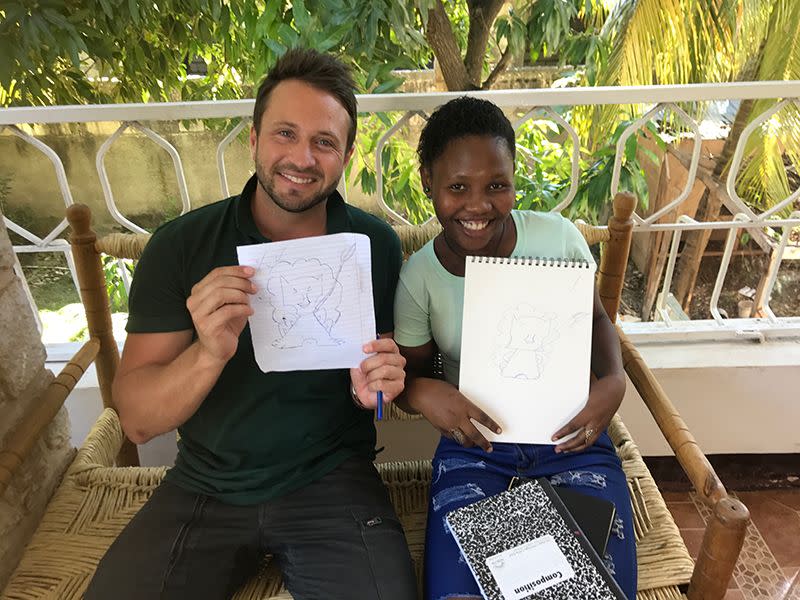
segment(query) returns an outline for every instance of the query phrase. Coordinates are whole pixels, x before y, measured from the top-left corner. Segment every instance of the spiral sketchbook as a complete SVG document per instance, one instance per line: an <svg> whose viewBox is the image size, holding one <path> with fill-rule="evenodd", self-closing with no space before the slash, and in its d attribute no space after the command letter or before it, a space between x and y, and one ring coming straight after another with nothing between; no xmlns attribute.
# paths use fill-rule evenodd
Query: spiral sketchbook
<svg viewBox="0 0 800 600"><path fill-rule="evenodd" d="M531 599L554 600L570 599L593 600L625 600L625 596L552 487L546 479L538 479L448 513L445 519L486 600L524 600Z"/></svg>
<svg viewBox="0 0 800 600"><path fill-rule="evenodd" d="M589 388L595 263L584 260L477 257L469 256L466 263L459 388L461 392L497 422L503 430L499 435L479 425L483 434L491 441L552 444L551 436L583 408L588 398Z"/></svg>

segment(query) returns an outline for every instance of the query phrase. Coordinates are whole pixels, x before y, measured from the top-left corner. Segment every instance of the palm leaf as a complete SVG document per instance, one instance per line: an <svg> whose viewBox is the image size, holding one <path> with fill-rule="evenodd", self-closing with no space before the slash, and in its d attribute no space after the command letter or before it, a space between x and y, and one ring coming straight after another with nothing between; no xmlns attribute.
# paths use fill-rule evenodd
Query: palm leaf
<svg viewBox="0 0 800 600"><path fill-rule="evenodd" d="M796 174L800 165L800 110L794 105L790 105L777 113L752 133L746 144L744 154L747 159L743 168L737 178L737 191L752 205L761 209L767 209L787 197L796 184L790 184L786 164L792 165ZM763 46L757 78L762 81L771 80L800 80L800 3L795 0L773 0L767 26L763 30ZM773 99L755 101L749 120L752 121L774 104ZM784 212L788 213L792 207L788 207Z"/></svg>
<svg viewBox="0 0 800 600"><path fill-rule="evenodd" d="M701 81L722 81L730 79L736 66L736 54L733 49L738 21L736 8L739 2L748 2L756 0L629 0L618 3L603 26L602 35L612 49L608 62L598 75L598 85L637 85L689 83ZM625 107L620 115L620 107L607 106L594 109L590 138L594 147L603 143L619 120L639 116L643 107Z"/></svg>

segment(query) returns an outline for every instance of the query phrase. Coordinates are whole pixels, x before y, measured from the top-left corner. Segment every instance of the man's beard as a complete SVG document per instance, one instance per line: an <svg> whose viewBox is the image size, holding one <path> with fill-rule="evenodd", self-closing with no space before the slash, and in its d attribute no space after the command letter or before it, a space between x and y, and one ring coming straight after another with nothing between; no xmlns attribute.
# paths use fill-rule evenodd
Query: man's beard
<svg viewBox="0 0 800 600"><path fill-rule="evenodd" d="M328 188L324 189L318 194L313 196L306 200L301 204L291 203L287 198L280 195L272 184L273 179L268 177L263 168L258 162L255 163L257 179L262 188L277 206L288 212L295 213L302 213L316 206L326 200L336 189L337 183L332 184ZM320 173L308 173L317 178L321 178ZM303 172L292 167L290 170L299 173Z"/></svg>

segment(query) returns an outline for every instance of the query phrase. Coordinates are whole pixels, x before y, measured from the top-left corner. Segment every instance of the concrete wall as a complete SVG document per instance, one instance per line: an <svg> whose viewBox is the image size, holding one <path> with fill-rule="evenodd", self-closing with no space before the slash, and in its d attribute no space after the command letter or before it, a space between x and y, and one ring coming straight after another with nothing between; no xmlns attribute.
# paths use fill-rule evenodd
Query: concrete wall
<svg viewBox="0 0 800 600"><path fill-rule="evenodd" d="M174 216L180 213L180 194L172 161L165 151L144 135L128 129L115 142L106 156L105 164L114 197L122 213L129 217L149 213ZM7 210L14 220L32 219L39 228L33 232L41 237L63 218L65 205L58 187L52 163L37 149L15 136L0 133L0 173L11 177L9 195L6 201ZM101 231L110 228L113 222L106 206L94 159L101 146L120 124L113 122L33 127L32 134L56 151L62 159L74 201L84 203L91 207ZM222 198L216 163L216 147L226 132L209 130L189 131L172 122L153 124L154 129L176 147L181 157L192 207L201 206ZM251 172L252 164L246 144L238 141L230 145L226 153L226 167L231 194L238 193Z"/></svg>
<svg viewBox="0 0 800 600"><path fill-rule="evenodd" d="M800 453L800 393L800 339L788 339L763 342L739 341L705 343L691 342L675 344L641 344L637 347L706 454L759 453ZM645 455L663 455L672 453L630 381L620 413Z"/></svg>
<svg viewBox="0 0 800 600"><path fill-rule="evenodd" d="M45 369L45 349L40 340L37 324L28 302L24 285L15 268L16 260L0 212L0 449L9 435L29 411L53 378L52 372ZM74 453L70 443L70 427L66 409L61 409L56 418L44 432L0 499L0 590L4 587L11 572L18 562L24 548L42 516L45 507Z"/></svg>
<svg viewBox="0 0 800 600"><path fill-rule="evenodd" d="M500 74L491 89L503 89L548 88L552 86L553 82L562 77L565 72L569 71L570 67L552 66L538 66L534 67L512 67ZM447 91L437 63L437 69L406 71L397 71L405 81L398 90L405 93L421 93L433 91Z"/></svg>
<svg viewBox="0 0 800 600"><path fill-rule="evenodd" d="M797 427L800 419L800 341L788 340L757 343L740 341L708 343L638 344L640 352L706 454L771 453L800 454L800 434ZM438 434L426 421L410 422L387 422L380 425L378 445L386 448L378 459L387 461L430 458L438 441ZM643 454L651 456L672 455L670 449L632 383L629 381L620 411L621 416Z"/></svg>
<svg viewBox="0 0 800 600"><path fill-rule="evenodd" d="M180 212L180 196L173 164L167 152L145 136L129 128L115 142L106 156L105 163L114 197L121 212L128 217L144 214L175 216ZM34 223L31 231L42 238L64 217L64 202L58 187L52 163L38 150L7 130L0 133L0 180L10 177L10 193L6 199L0 198L0 205L14 221L28 228L28 222ZM106 207L95 161L98 150L120 125L117 121L95 123L22 126L22 128L55 150L62 159L74 201L87 204L92 208L99 231L104 234L115 224ZM207 128L197 123L167 122L145 123L177 148L182 161L192 207L198 207L220 199L222 195L216 163L216 147L233 125L215 119ZM226 167L230 194L238 193L252 171L246 130L226 149ZM527 88L548 87L564 70L558 67L524 67L509 70L501 75L495 88ZM434 71L401 71L405 82L401 89L408 92L426 92L436 88ZM350 185L348 189L348 202L369 210L376 210L375 202Z"/></svg>
<svg viewBox="0 0 800 600"><path fill-rule="evenodd" d="M141 133L128 129L116 140L106 156L105 164L116 205L122 214L140 226L150 228L180 214L181 202L174 166L168 153ZM65 207L52 163L38 149L5 131L0 134L0 178L10 177L10 192L4 202L9 218L42 238L64 218ZM29 132L55 150L62 159L73 200L91 206L96 230L102 235L119 226L113 219L106 205L95 162L96 153L120 124L116 122L36 126ZM211 130L200 127L188 131L173 122L153 124L153 129L177 148L182 161L191 207L196 208L223 198L216 162L216 148L228 130ZM238 194L253 171L245 130L226 150L225 161L230 195ZM356 188L348 186L347 202L374 212L378 210L374 200L366 197ZM156 219L151 223L136 219L140 214Z"/></svg>
<svg viewBox="0 0 800 600"><path fill-rule="evenodd" d="M701 344L687 343L638 345L638 348L706 454L769 453L800 453L800 433L796 430L800 419L800 341L785 340L758 344L740 341ZM378 447L385 447L378 457L380 462L431 458L440 435L426 420L415 421L386 421L378 424ZM643 454L651 456L671 455L671 451L632 383L628 380L628 387L619 413ZM103 408L94 372L90 370L67 401L73 428L73 443L78 446ZM166 434L139 448L143 465L172 465L176 450L175 434ZM64 345L61 349L51 348L54 355L66 356L75 350ZM60 368L60 363L53 362L51 368Z"/></svg>

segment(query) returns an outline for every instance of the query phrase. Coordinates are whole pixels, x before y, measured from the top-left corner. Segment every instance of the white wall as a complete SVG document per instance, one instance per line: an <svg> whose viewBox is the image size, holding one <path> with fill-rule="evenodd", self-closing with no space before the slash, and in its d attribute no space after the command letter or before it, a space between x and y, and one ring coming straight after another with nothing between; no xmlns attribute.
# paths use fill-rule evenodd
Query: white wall
<svg viewBox="0 0 800 600"><path fill-rule="evenodd" d="M639 350L693 433L706 454L736 453L800 453L800 341L767 342L760 344L739 341L698 344L640 345ZM379 457L380 461L430 458L438 441L438 433L425 421L398 422L392 421L379 424L378 447L385 446ZM630 381L620 413L644 455L666 455L672 453ZM66 403L72 423L73 443L78 446L103 408L93 370L86 374ZM175 450L175 434L167 434L139 448L143 465L173 464ZM52 361L47 366L57 373L71 346L49 347Z"/></svg>
<svg viewBox="0 0 800 600"><path fill-rule="evenodd" d="M706 454L739 453L800 453L800 340L762 342L740 342L680 344L652 346L640 345L639 350L703 449ZM643 453L647 455L672 454L638 394L630 382L620 413Z"/></svg>

